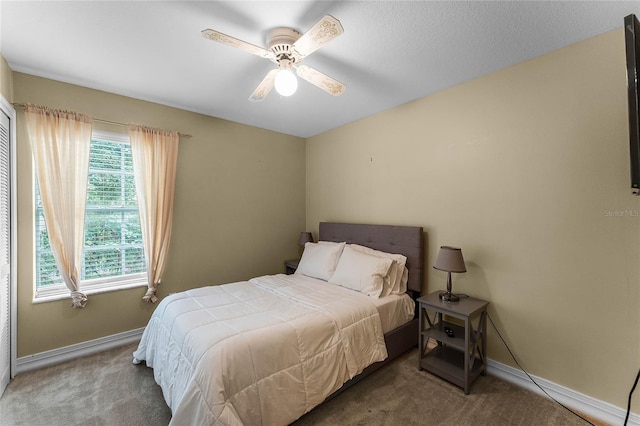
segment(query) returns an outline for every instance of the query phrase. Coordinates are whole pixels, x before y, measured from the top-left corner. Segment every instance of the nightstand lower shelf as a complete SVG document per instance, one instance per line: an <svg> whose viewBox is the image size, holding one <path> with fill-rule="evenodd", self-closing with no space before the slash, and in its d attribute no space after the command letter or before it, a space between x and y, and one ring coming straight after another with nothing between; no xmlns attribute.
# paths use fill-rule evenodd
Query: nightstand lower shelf
<svg viewBox="0 0 640 426"><path fill-rule="evenodd" d="M445 346L438 346L428 351L420 361L420 367L425 370L438 376L460 387L465 387L465 377L460 375L460 371L464 369L464 352ZM474 381L477 377L483 373L485 366L480 358L474 357L473 363L470 368L469 375L469 381Z"/></svg>

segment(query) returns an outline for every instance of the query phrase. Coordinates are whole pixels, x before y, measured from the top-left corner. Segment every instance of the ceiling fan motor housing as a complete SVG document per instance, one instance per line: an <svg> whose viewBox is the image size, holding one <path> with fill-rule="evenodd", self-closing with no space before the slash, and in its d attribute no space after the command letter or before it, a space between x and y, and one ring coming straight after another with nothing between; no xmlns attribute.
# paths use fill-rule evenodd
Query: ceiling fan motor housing
<svg viewBox="0 0 640 426"><path fill-rule="evenodd" d="M283 27L281 28L276 28L270 31L267 37L267 43L268 49L274 54L276 59L278 62L282 59L289 59L292 63L299 59L292 49L293 43L299 39L302 33L290 28Z"/></svg>

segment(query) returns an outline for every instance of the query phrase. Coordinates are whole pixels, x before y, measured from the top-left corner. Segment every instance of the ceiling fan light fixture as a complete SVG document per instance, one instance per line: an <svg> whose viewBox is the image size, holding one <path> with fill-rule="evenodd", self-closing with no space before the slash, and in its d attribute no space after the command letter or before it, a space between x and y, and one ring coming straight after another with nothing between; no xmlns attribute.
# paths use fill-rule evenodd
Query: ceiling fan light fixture
<svg viewBox="0 0 640 426"><path fill-rule="evenodd" d="M285 97L293 95L296 91L298 86L297 78L291 70L291 69L284 68L279 70L275 78L274 85L276 90L280 95Z"/></svg>
<svg viewBox="0 0 640 426"><path fill-rule="evenodd" d="M337 96L343 93L346 86L338 81L310 67L301 64L303 59L343 33L344 30L339 20L330 15L326 15L304 34L290 28L284 27L275 28L269 32L266 38L267 49L263 48L212 29L201 30L203 37L244 51L268 60L278 65L278 69L271 69L250 96L248 101L257 102L262 101L274 88L282 96L287 97L292 95L296 92L298 83L297 76L332 95ZM295 73L291 70L295 63Z"/></svg>

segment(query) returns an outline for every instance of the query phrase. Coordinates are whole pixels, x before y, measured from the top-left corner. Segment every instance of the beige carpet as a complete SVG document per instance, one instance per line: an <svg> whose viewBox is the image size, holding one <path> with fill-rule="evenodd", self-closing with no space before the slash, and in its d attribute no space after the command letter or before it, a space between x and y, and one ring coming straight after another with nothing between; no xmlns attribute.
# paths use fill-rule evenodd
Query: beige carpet
<svg viewBox="0 0 640 426"><path fill-rule="evenodd" d="M417 349L409 352L340 395L315 409L294 423L295 426L314 425L557 425L583 425L587 424L551 401L489 375L478 379L471 388L471 394L465 396L461 389L417 368ZM37 426L100 425L111 426L128 425L167 425L171 414L164 401L161 390L154 382L152 370L142 365L134 366L131 362L134 344L85 358L36 371L20 374L12 381L0 401L0 426L21 425Z"/></svg>

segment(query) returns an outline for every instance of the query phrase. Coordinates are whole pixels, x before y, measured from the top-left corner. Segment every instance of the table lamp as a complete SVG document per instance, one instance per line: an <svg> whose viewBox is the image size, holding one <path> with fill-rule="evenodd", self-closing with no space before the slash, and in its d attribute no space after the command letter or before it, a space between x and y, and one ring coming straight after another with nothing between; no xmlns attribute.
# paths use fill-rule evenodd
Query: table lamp
<svg viewBox="0 0 640 426"><path fill-rule="evenodd" d="M460 297L451 292L452 287L451 276L451 272L462 273L466 272L466 269L463 256L460 248L445 246L441 246L436 260L433 266L435 269L447 272L447 291L440 293L439 297L441 301L454 302L459 301Z"/></svg>

